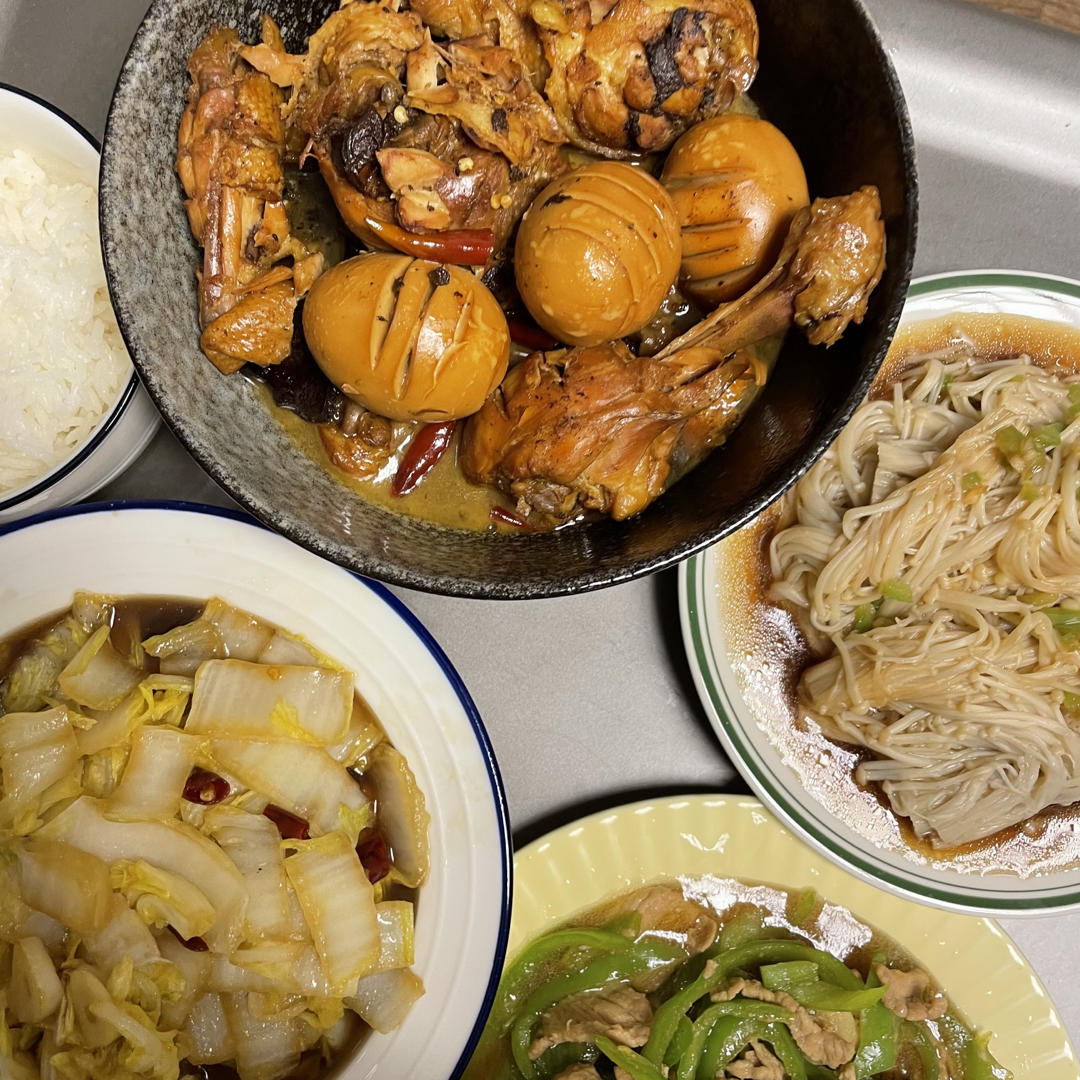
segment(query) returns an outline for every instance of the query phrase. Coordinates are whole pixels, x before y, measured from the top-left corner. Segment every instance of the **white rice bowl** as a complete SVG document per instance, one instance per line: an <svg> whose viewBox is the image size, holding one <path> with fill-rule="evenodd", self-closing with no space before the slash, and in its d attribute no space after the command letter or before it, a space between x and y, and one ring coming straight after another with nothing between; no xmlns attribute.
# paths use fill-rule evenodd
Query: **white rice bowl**
<svg viewBox="0 0 1080 1080"><path fill-rule="evenodd" d="M5 314L0 329L0 497L44 477L82 445L113 406L131 375L131 367L111 308L100 254L96 188L67 163L38 151L0 144L0 303Z"/></svg>

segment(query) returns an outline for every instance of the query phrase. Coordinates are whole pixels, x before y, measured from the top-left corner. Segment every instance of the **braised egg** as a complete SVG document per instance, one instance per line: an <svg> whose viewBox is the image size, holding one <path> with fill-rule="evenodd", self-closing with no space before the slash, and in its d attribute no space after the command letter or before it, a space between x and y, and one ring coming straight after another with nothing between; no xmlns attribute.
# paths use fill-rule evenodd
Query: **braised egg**
<svg viewBox="0 0 1080 1080"><path fill-rule="evenodd" d="M322 371L347 396L377 414L397 420L443 421L467 416L478 410L489 393L500 383L508 366L510 338L506 319L494 296L470 270L393 253L363 254L337 264L314 282L303 309L303 328L308 347Z"/></svg>
<svg viewBox="0 0 1080 1080"><path fill-rule="evenodd" d="M542 190L523 217L515 247L515 280L523 300L536 322L557 339L572 345L595 345L633 333L650 320L676 280L680 261L680 228L672 201L662 186L644 170L616 162L596 162L562 175Z"/></svg>
<svg viewBox="0 0 1080 1080"><path fill-rule="evenodd" d="M768 271L777 257L794 213L810 203L805 175L797 152L781 131L766 121L747 114L726 114L697 124L676 141L667 158L661 178L674 203L682 231L681 288L700 303L713 306L741 295Z"/></svg>

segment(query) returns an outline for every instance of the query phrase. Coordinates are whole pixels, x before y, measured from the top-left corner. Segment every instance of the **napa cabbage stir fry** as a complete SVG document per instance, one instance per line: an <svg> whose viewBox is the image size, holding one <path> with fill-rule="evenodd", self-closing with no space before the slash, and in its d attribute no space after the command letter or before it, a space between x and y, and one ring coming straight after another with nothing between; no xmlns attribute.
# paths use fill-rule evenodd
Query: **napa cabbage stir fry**
<svg viewBox="0 0 1080 1080"><path fill-rule="evenodd" d="M811 892L791 894L769 887L711 879L706 887L655 885L626 896L531 942L506 969L480 1045L466 1073L467 1080L864 1080L1008 1080L1012 1076L990 1056L985 1035L975 1035L949 1005L945 994L893 943L869 930L844 909L823 903Z"/></svg>
<svg viewBox="0 0 1080 1080"><path fill-rule="evenodd" d="M424 986L412 970L415 896L428 871L428 814L412 773L354 688L352 675L299 639L218 599L200 605L79 595L65 615L0 647L0 1079L131 1080L204 1076L201 1066L229 1066L243 1080L272 1080L328 1059L369 1031L398 1028Z"/></svg>

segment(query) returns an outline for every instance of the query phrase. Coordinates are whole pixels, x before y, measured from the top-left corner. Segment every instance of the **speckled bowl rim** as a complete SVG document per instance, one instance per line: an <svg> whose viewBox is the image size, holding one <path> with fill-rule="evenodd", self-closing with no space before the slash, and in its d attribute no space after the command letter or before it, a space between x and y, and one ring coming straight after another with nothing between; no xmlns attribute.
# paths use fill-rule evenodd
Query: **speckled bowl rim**
<svg viewBox="0 0 1080 1080"><path fill-rule="evenodd" d="M35 480L0 497L0 512L11 510L41 494L72 473L90 457L119 423L135 395L139 382L138 373L133 370L126 384L122 387L110 408L92 430L88 438L50 470ZM27 100L51 113L64 122L91 145L100 158L102 148L94 136L68 114L43 98L21 88L0 80L0 92L8 92Z"/></svg>
<svg viewBox="0 0 1080 1080"><path fill-rule="evenodd" d="M886 355L900 319L912 273L918 229L918 181L915 146L906 100L896 70L863 0L849 0L854 16L860 22L886 86L899 137L904 179L904 195L900 223L905 250L895 294L886 301L877 347L824 429L796 455L791 466L705 533L677 542L659 553L627 558L618 565L584 566L580 571L560 576L557 557L549 562L552 576L541 580L514 579L510 574L495 580L461 573L424 572L375 552L362 552L319 535L315 526L293 516L289 511L253 496L230 464L208 453L180 415L173 415L163 394L150 377L143 382L167 425L203 469L231 497L257 519L294 542L358 574L391 584L436 594L478 599L509 600L553 598L598 590L670 568L734 532L753 519L803 476L834 440L864 396ZM110 293L120 329L135 366L141 374L151 366L129 321L110 255L108 208L113 198L111 137L119 98L143 52L143 41L160 14L168 11L172 0L153 0L137 29L120 70L107 115L99 178L102 251ZM488 537L491 543L526 544L539 538L527 536ZM417 526L439 532L449 531L417 517Z"/></svg>

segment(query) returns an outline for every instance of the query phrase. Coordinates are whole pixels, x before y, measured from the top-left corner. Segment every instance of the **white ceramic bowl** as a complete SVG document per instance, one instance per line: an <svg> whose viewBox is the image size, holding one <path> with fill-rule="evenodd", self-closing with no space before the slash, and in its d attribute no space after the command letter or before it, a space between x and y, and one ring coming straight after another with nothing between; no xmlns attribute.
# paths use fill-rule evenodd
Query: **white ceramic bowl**
<svg viewBox="0 0 1080 1080"><path fill-rule="evenodd" d="M740 617L739 589L746 587L741 533L686 561L680 569L680 600L684 644L702 702L727 753L752 788L784 822L827 857L880 888L933 905L971 913L1021 916L1080 910L1080 866L1042 873L1036 865L1021 873L970 871L946 861L933 861L903 841L892 817L883 812L877 818L878 835L871 837L865 814L844 815L843 808L828 809L806 785L766 732L772 681L753 660L758 653L734 647L731 620ZM1080 281L1016 271L983 270L936 275L913 282L902 317L901 326L957 312L1017 315L1080 329ZM757 714L748 701L761 702Z"/></svg>
<svg viewBox="0 0 1080 1080"><path fill-rule="evenodd" d="M357 687L411 765L431 813L432 874L421 890L417 909L415 969L427 989L397 1033L370 1036L337 1075L352 1080L445 1080L458 1075L486 1016L502 965L509 922L510 864L506 804L491 747L471 699L443 652L416 619L387 591L313 555L231 511L180 504L117 504L66 509L0 528L0 637L69 605L74 591L204 598L217 595L301 636L355 672Z"/></svg>
<svg viewBox="0 0 1080 1080"><path fill-rule="evenodd" d="M0 523L78 501L104 486L130 465L149 442L159 422L159 415L132 368L130 376L90 436L49 472L20 488L0 492ZM20 147L60 161L78 178L96 186L99 164L99 148L96 140L78 124L46 102L27 93L0 83L0 148Z"/></svg>

